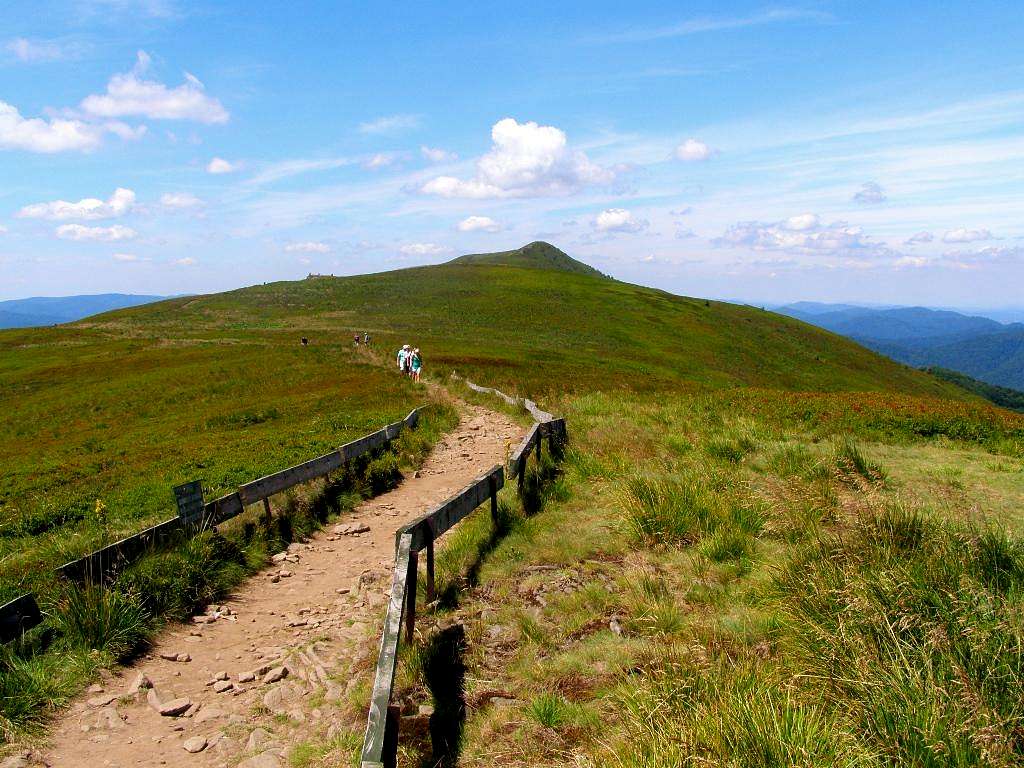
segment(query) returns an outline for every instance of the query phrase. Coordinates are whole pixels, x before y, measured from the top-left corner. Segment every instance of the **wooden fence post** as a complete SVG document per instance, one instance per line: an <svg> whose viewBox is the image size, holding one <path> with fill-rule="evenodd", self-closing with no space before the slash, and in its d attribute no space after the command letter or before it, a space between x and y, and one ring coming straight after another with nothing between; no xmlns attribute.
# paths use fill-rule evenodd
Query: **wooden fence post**
<svg viewBox="0 0 1024 768"><path fill-rule="evenodd" d="M405 620L406 626L406 642L412 643L414 639L417 581L418 571L418 553L414 552L410 552L406 584L406 599L407 599Z"/></svg>
<svg viewBox="0 0 1024 768"><path fill-rule="evenodd" d="M493 525L496 531L498 525L498 517L497 480L492 474L489 478L490 508Z"/></svg>
<svg viewBox="0 0 1024 768"><path fill-rule="evenodd" d="M430 536L426 545L426 555L427 559L426 564L426 598L428 603L433 602L435 598L434 540L433 530L431 529Z"/></svg>
<svg viewBox="0 0 1024 768"><path fill-rule="evenodd" d="M541 461L542 453L542 447L543 439L542 435L538 432L536 440L536 457L538 464L538 470Z"/></svg>
<svg viewBox="0 0 1024 768"><path fill-rule="evenodd" d="M264 497L262 501L264 509L264 519L267 526L269 527L272 521L272 512L269 497Z"/></svg>
<svg viewBox="0 0 1024 768"><path fill-rule="evenodd" d="M383 748L381 757L384 768L397 768L397 752L399 740L400 706L389 704L386 715Z"/></svg>

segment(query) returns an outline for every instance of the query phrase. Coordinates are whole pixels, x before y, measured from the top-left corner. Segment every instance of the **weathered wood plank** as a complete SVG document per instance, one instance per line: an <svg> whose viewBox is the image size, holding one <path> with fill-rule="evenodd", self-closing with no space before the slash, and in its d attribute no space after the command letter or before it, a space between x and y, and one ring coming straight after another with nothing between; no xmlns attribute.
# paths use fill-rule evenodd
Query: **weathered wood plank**
<svg viewBox="0 0 1024 768"><path fill-rule="evenodd" d="M414 409L405 417L404 422L407 428L414 428L418 425L419 421L421 408Z"/></svg>
<svg viewBox="0 0 1024 768"><path fill-rule="evenodd" d="M182 526L180 518L176 517L157 524L143 531L113 543L84 557L65 564L57 569L58 574L74 581L103 581L114 569L133 562L155 545L177 532Z"/></svg>
<svg viewBox="0 0 1024 768"><path fill-rule="evenodd" d="M343 445L338 449L344 461L348 461L383 446L387 440L385 428Z"/></svg>
<svg viewBox="0 0 1024 768"><path fill-rule="evenodd" d="M409 524L402 530L412 534L412 545L415 552L427 546L428 542L439 537L483 503L490 496L492 477L498 490L504 486L504 469L500 466L496 466L469 485L418 519Z"/></svg>
<svg viewBox="0 0 1024 768"><path fill-rule="evenodd" d="M15 599L0 607L0 643L7 643L19 637L26 631L40 624L43 618L33 593L27 593Z"/></svg>
<svg viewBox="0 0 1024 768"><path fill-rule="evenodd" d="M404 427L404 421L398 421L384 427L385 436L388 441L396 439L400 434Z"/></svg>
<svg viewBox="0 0 1024 768"><path fill-rule="evenodd" d="M406 588L412 549L412 536L406 533L399 536L396 555L391 594L381 639L361 760L364 767L383 764L387 710L390 702L396 670L398 647L406 603Z"/></svg>
<svg viewBox="0 0 1024 768"><path fill-rule="evenodd" d="M340 451L336 450L329 453L239 486L238 493L244 505L249 505L299 484L321 477L340 468L344 462Z"/></svg>
<svg viewBox="0 0 1024 768"><path fill-rule="evenodd" d="M203 525L216 525L239 514L245 510L239 492L231 493L208 502L205 507Z"/></svg>
<svg viewBox="0 0 1024 768"><path fill-rule="evenodd" d="M510 470L510 477L515 477L520 475L525 466L526 459L539 438L540 430L540 425L535 423L527 433L520 445L513 452L509 460Z"/></svg>

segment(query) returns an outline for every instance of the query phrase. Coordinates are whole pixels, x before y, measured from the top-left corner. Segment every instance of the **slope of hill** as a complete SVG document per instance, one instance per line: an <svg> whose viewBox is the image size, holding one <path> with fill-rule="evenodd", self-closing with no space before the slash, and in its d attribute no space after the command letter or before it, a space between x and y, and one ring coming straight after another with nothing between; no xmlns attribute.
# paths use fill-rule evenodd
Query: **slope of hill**
<svg viewBox="0 0 1024 768"><path fill-rule="evenodd" d="M40 326L74 321L96 314L112 310L135 306L162 300L164 296L116 294L101 294L58 297L34 297L16 300L0 301L0 328L14 328Z"/></svg>
<svg viewBox="0 0 1024 768"><path fill-rule="evenodd" d="M955 384L984 398L996 404L1009 409L1024 412L1024 391L989 384L956 371L935 366L926 367L927 372L937 377Z"/></svg>
<svg viewBox="0 0 1024 768"><path fill-rule="evenodd" d="M178 299L107 315L84 324L107 332L133 335L254 334L288 343L299 335L329 339L350 338L354 331L368 331L386 348L409 342L423 348L427 369L439 374L453 371L501 386L529 389L531 393L628 387L637 390L680 387L758 386L794 390L880 390L956 396L954 389L928 376L878 356L849 341L794 320L754 308L688 298L580 272L521 266L521 252L513 251L465 261L364 276L273 283L215 295Z"/></svg>
<svg viewBox="0 0 1024 768"><path fill-rule="evenodd" d="M781 307L777 311L851 338L880 353L906 364L918 367L935 366L957 371L993 385L1024 390L1024 325L1018 323L1007 325L986 317L966 315L948 310L934 310L920 307L884 309L843 305L822 305L803 302Z"/></svg>
<svg viewBox="0 0 1024 768"><path fill-rule="evenodd" d="M597 276L604 276L598 270L591 266L572 258L556 247L546 242L536 241L518 249L502 252L479 254L470 254L458 257L450 262L451 264L474 265L495 265L525 267L552 270Z"/></svg>

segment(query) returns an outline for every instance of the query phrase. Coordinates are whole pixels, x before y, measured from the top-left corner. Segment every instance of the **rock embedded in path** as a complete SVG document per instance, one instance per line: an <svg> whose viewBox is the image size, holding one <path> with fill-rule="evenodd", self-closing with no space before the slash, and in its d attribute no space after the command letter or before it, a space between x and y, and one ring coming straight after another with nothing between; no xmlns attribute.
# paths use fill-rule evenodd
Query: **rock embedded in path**
<svg viewBox="0 0 1024 768"><path fill-rule="evenodd" d="M101 707L105 707L110 704L118 698L116 694L111 694L107 693L92 697L87 700L87 704L91 707L97 708Z"/></svg>
<svg viewBox="0 0 1024 768"><path fill-rule="evenodd" d="M190 753L198 753L204 750L207 746L207 738L204 736L196 736L185 740L182 745L185 750Z"/></svg>
<svg viewBox="0 0 1024 768"><path fill-rule="evenodd" d="M264 676L262 682L265 684L269 684L277 682L287 677L289 670L287 666L280 666L269 670Z"/></svg>
<svg viewBox="0 0 1024 768"><path fill-rule="evenodd" d="M233 683L227 680L217 680L213 686L213 690L218 693L222 693L230 690L234 687Z"/></svg>
<svg viewBox="0 0 1024 768"><path fill-rule="evenodd" d="M333 528L333 532L337 535L344 536L348 536L359 535L370 531L370 526L364 523L350 523L337 525Z"/></svg>
<svg viewBox="0 0 1024 768"><path fill-rule="evenodd" d="M281 768L282 764L280 758L272 752L268 751L239 763L238 768Z"/></svg>
<svg viewBox="0 0 1024 768"><path fill-rule="evenodd" d="M258 727L250 733L247 741L246 750L249 752L255 752L266 749L271 743L272 736L269 732L262 728Z"/></svg>
<svg viewBox="0 0 1024 768"><path fill-rule="evenodd" d="M160 701L154 688L150 688L147 696L147 700L150 706L162 716L167 717L177 717L182 714L191 707L192 703L190 699L186 697L180 697L164 702Z"/></svg>

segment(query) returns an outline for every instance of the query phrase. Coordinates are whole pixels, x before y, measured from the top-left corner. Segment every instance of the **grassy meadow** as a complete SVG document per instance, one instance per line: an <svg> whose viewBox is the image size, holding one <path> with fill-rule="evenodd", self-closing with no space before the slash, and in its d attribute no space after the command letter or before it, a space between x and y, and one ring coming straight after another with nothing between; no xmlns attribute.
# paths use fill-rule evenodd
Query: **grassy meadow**
<svg viewBox="0 0 1024 768"><path fill-rule="evenodd" d="M231 338L212 336L129 338L73 327L0 332L0 462L6 468L0 480L0 602L36 585L52 567L174 514L173 485L200 478L210 499L247 481L313 457L397 419L426 400L423 392L340 342L301 347L297 337Z"/></svg>

